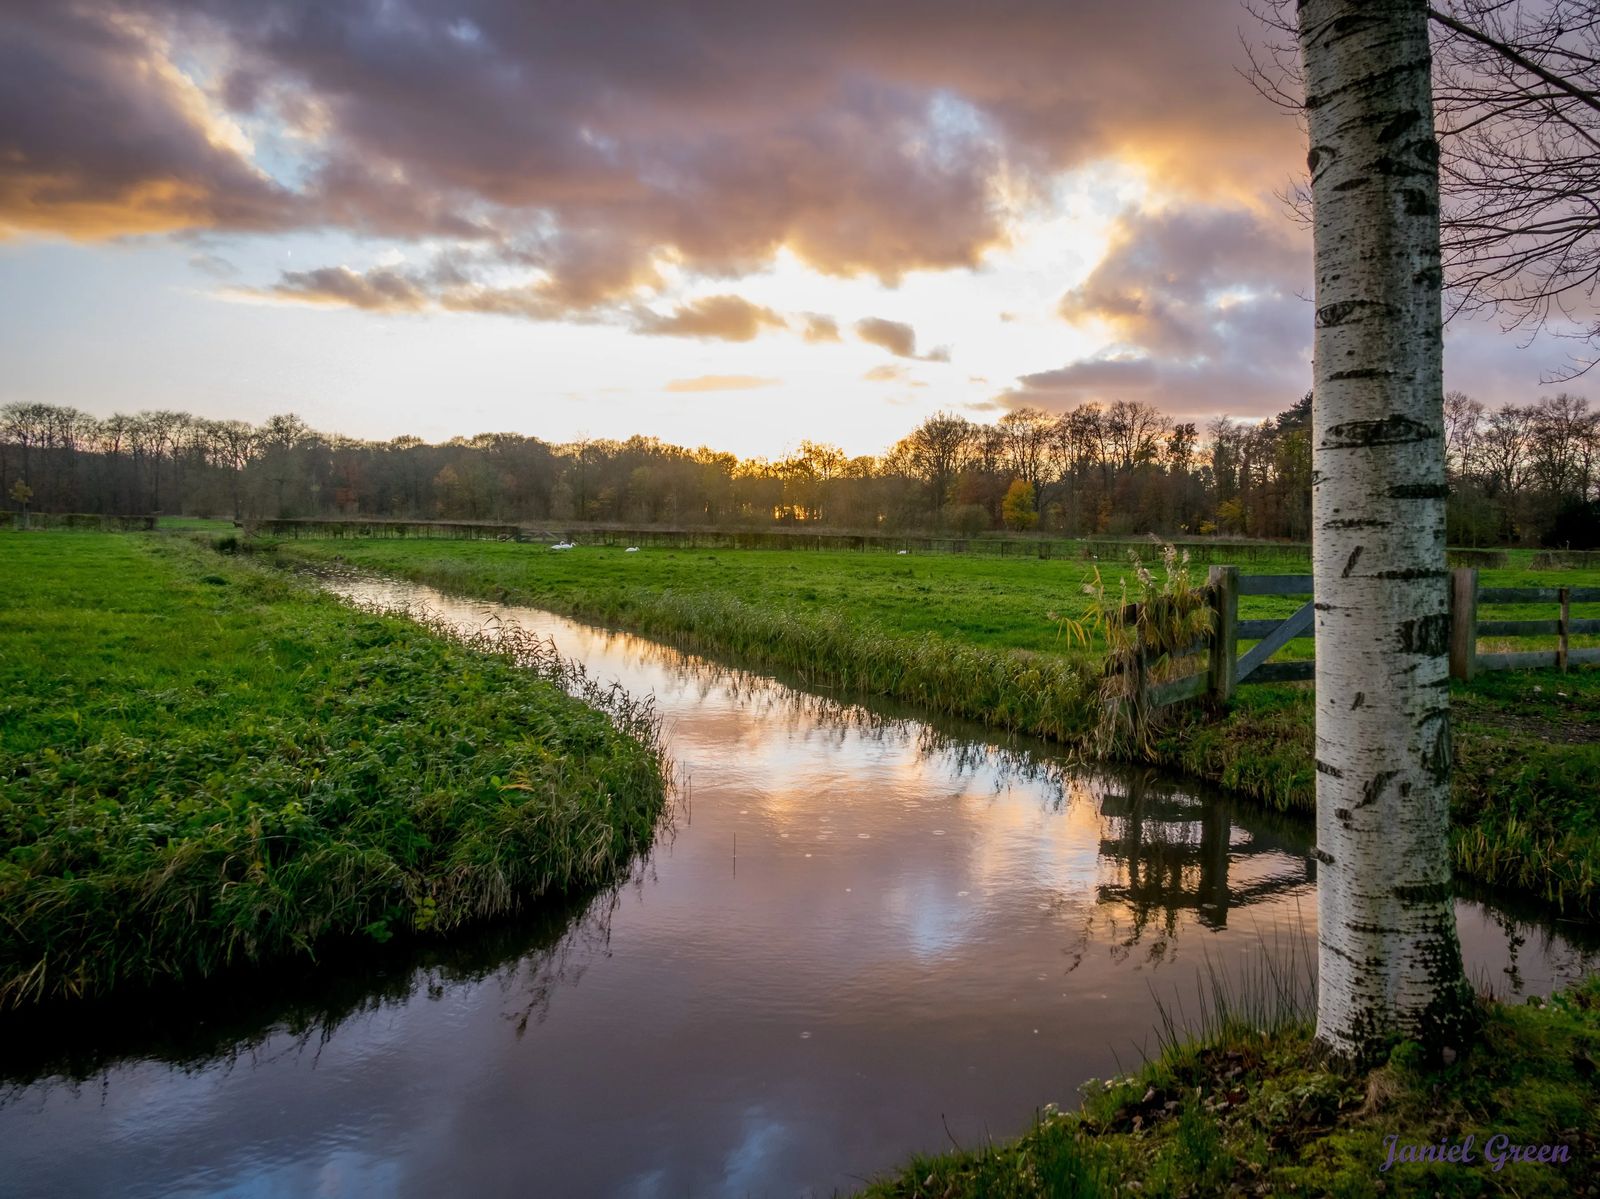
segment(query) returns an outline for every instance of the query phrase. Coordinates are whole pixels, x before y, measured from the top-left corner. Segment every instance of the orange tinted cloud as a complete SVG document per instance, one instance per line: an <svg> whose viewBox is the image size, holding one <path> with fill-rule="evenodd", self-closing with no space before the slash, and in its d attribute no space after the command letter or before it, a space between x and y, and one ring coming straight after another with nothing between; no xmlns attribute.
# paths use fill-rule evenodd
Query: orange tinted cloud
<svg viewBox="0 0 1600 1199"><path fill-rule="evenodd" d="M705 375L692 378L671 380L662 389L671 393L692 393L748 390L780 385L781 379L744 375Z"/></svg>
<svg viewBox="0 0 1600 1199"><path fill-rule="evenodd" d="M858 320L853 329L862 341L881 347L896 356L936 362L946 362L950 359L948 347L940 347L923 355L916 354L916 335L913 327L905 323L875 317Z"/></svg>
<svg viewBox="0 0 1600 1199"><path fill-rule="evenodd" d="M643 334L683 336L742 342L752 340L767 328L786 328L786 320L772 309L753 304L736 295L717 295L682 304L665 316L644 309L635 316L634 330Z"/></svg>

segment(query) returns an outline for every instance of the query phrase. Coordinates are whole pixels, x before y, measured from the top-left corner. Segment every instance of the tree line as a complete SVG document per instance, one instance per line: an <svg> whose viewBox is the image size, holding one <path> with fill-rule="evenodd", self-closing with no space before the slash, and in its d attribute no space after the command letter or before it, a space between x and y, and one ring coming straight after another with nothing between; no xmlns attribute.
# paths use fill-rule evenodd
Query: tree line
<svg viewBox="0 0 1600 1199"><path fill-rule="evenodd" d="M683 447L651 437L554 443L518 434L494 433L430 444L414 437L369 441L320 432L293 414L274 416L259 425L161 410L100 418L66 406L15 402L0 409L0 493L14 506L64 513L224 515L242 519L343 516L492 521L578 520L671 525L758 526L779 523L896 531L1042 530L1066 535L1156 533L1304 539L1310 534L1311 455L1309 394L1259 424L1221 418L1204 427L1171 419L1152 405L1131 401L1081 405L1061 415L1023 407L987 424L944 412L929 417L881 455L851 456L835 445L809 439L776 461ZM1492 411L1456 392L1447 402L1451 540L1461 544L1523 543L1589 546L1600 542L1600 414L1571 394Z"/></svg>

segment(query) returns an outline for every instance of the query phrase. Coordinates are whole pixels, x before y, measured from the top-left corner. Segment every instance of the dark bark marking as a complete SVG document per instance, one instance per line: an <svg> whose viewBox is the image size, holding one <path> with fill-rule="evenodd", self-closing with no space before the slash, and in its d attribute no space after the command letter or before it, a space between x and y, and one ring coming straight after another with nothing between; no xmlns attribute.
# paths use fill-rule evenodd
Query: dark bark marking
<svg viewBox="0 0 1600 1199"><path fill-rule="evenodd" d="M1387 528L1394 522L1376 518L1342 518L1323 522L1323 528L1331 530L1350 530L1370 528Z"/></svg>
<svg viewBox="0 0 1600 1199"><path fill-rule="evenodd" d="M1318 328L1336 327L1351 322L1353 317L1360 312L1365 319L1365 309L1377 310L1372 314L1380 319L1390 312L1390 306L1379 301L1361 300L1348 300L1325 305L1317 310L1315 323Z"/></svg>
<svg viewBox="0 0 1600 1199"><path fill-rule="evenodd" d="M1344 778L1342 770L1317 758L1314 763L1316 771L1334 778Z"/></svg>
<svg viewBox="0 0 1600 1199"><path fill-rule="evenodd" d="M1377 135L1378 143L1387 143L1395 140L1419 122L1422 115L1414 109L1397 115L1384 125Z"/></svg>
<svg viewBox="0 0 1600 1199"><path fill-rule="evenodd" d="M1393 499L1447 499L1449 492L1448 485L1442 484L1403 484L1388 488L1387 496Z"/></svg>
<svg viewBox="0 0 1600 1199"><path fill-rule="evenodd" d="M1374 579L1404 581L1412 581L1433 578L1444 578L1448 576L1448 570L1438 569L1406 569L1376 572L1369 577Z"/></svg>
<svg viewBox="0 0 1600 1199"><path fill-rule="evenodd" d="M1358 545L1351 552L1341 573L1341 578L1349 578L1360 557L1364 551L1364 547Z"/></svg>
<svg viewBox="0 0 1600 1199"><path fill-rule="evenodd" d="M1327 377L1331 381L1359 379L1384 378L1393 377L1395 373L1393 370L1381 368L1364 368L1344 371L1334 371Z"/></svg>
<svg viewBox="0 0 1600 1199"><path fill-rule="evenodd" d="M1438 210L1437 202L1430 197L1425 189L1408 188L1401 190L1400 194L1403 204L1405 214L1412 216L1426 216L1435 214Z"/></svg>
<svg viewBox="0 0 1600 1199"><path fill-rule="evenodd" d="M1381 796L1385 787L1399 775L1399 771L1381 771L1368 780L1362 789L1362 798L1354 805L1358 809L1365 808L1377 802Z"/></svg>
<svg viewBox="0 0 1600 1199"><path fill-rule="evenodd" d="M1351 705L1351 710L1357 710L1364 706L1364 692L1357 692Z"/></svg>
<svg viewBox="0 0 1600 1199"><path fill-rule="evenodd" d="M1323 443L1325 448L1350 448L1413 443L1439 438L1439 430L1432 425L1417 421L1400 414L1394 414L1378 420L1345 422L1331 426Z"/></svg>
<svg viewBox="0 0 1600 1199"><path fill-rule="evenodd" d="M1448 614L1434 614L1403 621L1398 626L1400 652L1430 656L1438 656L1447 653L1451 623Z"/></svg>
<svg viewBox="0 0 1600 1199"><path fill-rule="evenodd" d="M1330 865L1334 864L1335 860L1332 855L1328 853L1319 847L1316 847L1311 850L1310 856L1322 863L1326 865Z"/></svg>
<svg viewBox="0 0 1600 1199"><path fill-rule="evenodd" d="M1392 888L1391 893L1400 900L1421 903L1441 902L1451 898L1452 892L1449 884L1442 882L1421 884L1400 884Z"/></svg>

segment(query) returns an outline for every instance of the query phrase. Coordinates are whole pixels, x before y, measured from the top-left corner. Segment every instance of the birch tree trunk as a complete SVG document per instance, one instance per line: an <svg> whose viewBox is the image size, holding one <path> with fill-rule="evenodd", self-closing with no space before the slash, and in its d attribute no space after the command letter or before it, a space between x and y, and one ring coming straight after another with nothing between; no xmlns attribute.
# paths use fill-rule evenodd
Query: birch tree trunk
<svg viewBox="0 0 1600 1199"><path fill-rule="evenodd" d="M1455 927L1449 879L1448 796L1451 756L1447 654L1448 635L1437 145L1433 127L1426 0L1299 0L1299 41L1305 69L1314 211L1316 311L1313 423L1313 560L1316 606L1316 744L1319 965L1318 1040L1343 1057L1366 1058L1397 1036L1456 1045L1471 1007Z"/></svg>

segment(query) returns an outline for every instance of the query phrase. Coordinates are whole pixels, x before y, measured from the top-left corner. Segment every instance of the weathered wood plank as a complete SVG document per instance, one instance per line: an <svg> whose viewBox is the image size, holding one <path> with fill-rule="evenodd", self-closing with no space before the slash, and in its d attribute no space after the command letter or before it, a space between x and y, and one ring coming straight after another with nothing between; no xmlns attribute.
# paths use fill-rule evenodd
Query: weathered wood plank
<svg viewBox="0 0 1600 1199"><path fill-rule="evenodd" d="M1480 654L1477 660L1480 670L1491 670L1553 668L1556 664L1556 653L1554 649L1549 650L1487 654Z"/></svg>
<svg viewBox="0 0 1600 1199"><path fill-rule="evenodd" d="M1479 604L1510 603L1560 603L1560 587L1521 588L1490 587L1479 589ZM1600 587L1576 587L1567 589L1572 603L1587 603L1600 602Z"/></svg>
<svg viewBox="0 0 1600 1199"><path fill-rule="evenodd" d="M1225 565L1211 566L1208 573L1210 600L1213 611L1213 644L1208 663L1209 691L1214 700L1225 705L1232 700L1237 659L1237 641L1239 578L1237 567Z"/></svg>
<svg viewBox="0 0 1600 1199"><path fill-rule="evenodd" d="M1208 690L1208 678L1206 673L1198 673L1176 680L1155 686L1150 689L1150 702L1152 707L1160 707L1201 696Z"/></svg>
<svg viewBox="0 0 1600 1199"><path fill-rule="evenodd" d="M1237 627L1239 640L1254 640L1267 636L1283 622L1280 618L1256 619L1239 621ZM1297 638L1314 638L1314 628L1309 628L1297 634Z"/></svg>
<svg viewBox="0 0 1600 1199"><path fill-rule="evenodd" d="M1553 620L1479 620L1477 628L1477 637L1556 635L1559 630L1559 621Z"/></svg>
<svg viewBox="0 0 1600 1199"><path fill-rule="evenodd" d="M1570 603L1570 589L1563 586L1560 590L1560 614L1557 624L1557 668L1563 672L1568 669L1570 646L1570 626L1571 622Z"/></svg>
<svg viewBox="0 0 1600 1199"><path fill-rule="evenodd" d="M1586 647L1568 650L1568 660L1570 664L1600 663L1600 647Z"/></svg>
<svg viewBox="0 0 1600 1199"><path fill-rule="evenodd" d="M1242 682L1259 666L1291 640L1310 627L1314 619L1314 604L1308 601L1273 632L1259 642L1240 658L1235 676L1236 683Z"/></svg>
<svg viewBox="0 0 1600 1199"><path fill-rule="evenodd" d="M1311 594L1313 587L1313 575L1259 575L1257 576L1240 576L1238 580L1240 595L1281 595L1294 596Z"/></svg>
<svg viewBox="0 0 1600 1199"><path fill-rule="evenodd" d="M1451 624L1448 651L1450 677L1469 682L1474 676L1476 668L1476 647L1479 625L1477 614L1478 574L1476 568L1460 567L1452 570L1449 606Z"/></svg>
<svg viewBox="0 0 1600 1199"><path fill-rule="evenodd" d="M1315 676L1315 663L1311 660L1289 660L1276 662L1266 662L1255 668L1249 678L1243 681L1248 684L1312 680Z"/></svg>

